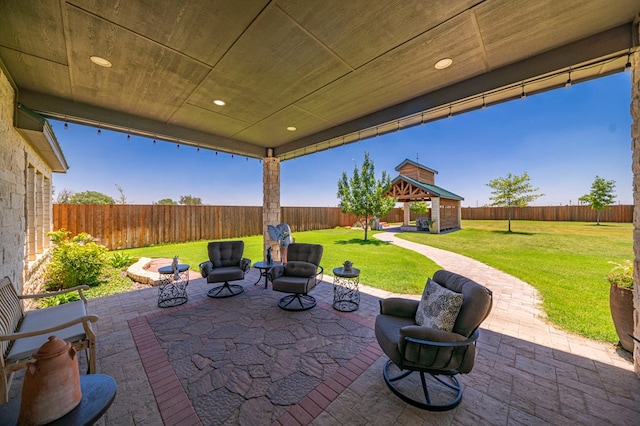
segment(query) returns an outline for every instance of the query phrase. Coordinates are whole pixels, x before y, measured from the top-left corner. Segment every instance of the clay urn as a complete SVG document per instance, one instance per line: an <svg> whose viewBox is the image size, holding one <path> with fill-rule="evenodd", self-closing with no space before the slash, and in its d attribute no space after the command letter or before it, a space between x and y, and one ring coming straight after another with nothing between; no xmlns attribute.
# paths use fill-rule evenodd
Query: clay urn
<svg viewBox="0 0 640 426"><path fill-rule="evenodd" d="M24 378L19 419L19 425L43 425L59 418L71 411L81 402L82 396L80 383L78 359L76 351L69 342L50 336L47 342L43 344L33 356L34 360L28 363Z"/></svg>

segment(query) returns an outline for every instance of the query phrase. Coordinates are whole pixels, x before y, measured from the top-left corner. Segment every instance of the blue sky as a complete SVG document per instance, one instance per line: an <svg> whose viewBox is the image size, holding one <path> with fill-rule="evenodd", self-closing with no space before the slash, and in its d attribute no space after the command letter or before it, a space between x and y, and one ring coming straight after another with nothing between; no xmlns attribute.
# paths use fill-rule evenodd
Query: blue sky
<svg viewBox="0 0 640 426"><path fill-rule="evenodd" d="M545 195L535 201L532 205L576 205L578 197L587 193L596 175L616 182L617 203L632 204L632 190L630 117L631 87L629 72L606 77L476 111L281 163L281 206L337 206L337 182L344 171L351 177L354 166L362 163L365 151L370 153L378 179L384 169L393 179L397 174L394 169L407 157L438 171L436 184L465 198L462 206L481 206L490 203L491 189L485 185L491 180L511 174L529 173L532 185ZM167 197L176 200L182 195L200 197L205 205L262 205L262 163L257 160L204 150L159 141L154 145L150 139L102 130L99 136L96 129L72 124L65 130L62 122L53 121L52 125L70 168L66 174L54 174L55 197L63 188L78 192L89 190L101 192L119 199L118 185L123 188L128 204L149 204Z"/></svg>

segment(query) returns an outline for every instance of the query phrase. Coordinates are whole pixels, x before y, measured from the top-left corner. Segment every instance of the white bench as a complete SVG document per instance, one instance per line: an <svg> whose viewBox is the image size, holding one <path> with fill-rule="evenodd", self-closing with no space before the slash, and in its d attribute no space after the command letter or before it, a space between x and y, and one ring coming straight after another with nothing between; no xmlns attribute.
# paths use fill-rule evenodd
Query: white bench
<svg viewBox="0 0 640 426"><path fill-rule="evenodd" d="M32 356L47 340L49 336L54 335L58 338L70 342L76 350L86 350L89 373L96 373L95 340L95 334L90 324L98 320L97 315L87 315L87 302L81 290L90 289L86 285L51 293L30 295L18 295L9 278L5 277L0 282L0 354L0 365L2 372L0 379L0 404L7 402L9 389L13 375L16 371L26 367ZM24 312L23 299L35 299L63 294L71 292L78 292L80 300L51 307Z"/></svg>

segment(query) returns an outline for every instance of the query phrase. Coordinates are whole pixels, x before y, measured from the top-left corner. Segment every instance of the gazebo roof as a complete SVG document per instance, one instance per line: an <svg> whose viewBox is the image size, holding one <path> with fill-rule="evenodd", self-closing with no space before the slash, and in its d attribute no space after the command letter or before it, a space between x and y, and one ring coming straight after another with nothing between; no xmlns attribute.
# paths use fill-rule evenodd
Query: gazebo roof
<svg viewBox="0 0 640 426"><path fill-rule="evenodd" d="M389 194L395 197L400 201L422 200L429 199L432 197L437 197L456 200L464 200L464 198L445 189L433 184L427 184L405 176L400 175L392 181Z"/></svg>
<svg viewBox="0 0 640 426"><path fill-rule="evenodd" d="M434 174L438 174L439 173L435 170L416 162L409 159L405 159L402 163L395 167L395 170L398 171L406 165L409 164L422 169L430 172Z"/></svg>

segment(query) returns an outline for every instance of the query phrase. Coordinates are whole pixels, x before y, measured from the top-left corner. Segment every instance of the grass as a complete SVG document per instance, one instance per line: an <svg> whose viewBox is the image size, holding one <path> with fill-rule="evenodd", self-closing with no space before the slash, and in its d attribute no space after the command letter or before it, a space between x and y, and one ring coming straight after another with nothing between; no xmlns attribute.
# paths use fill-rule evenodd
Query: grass
<svg viewBox="0 0 640 426"><path fill-rule="evenodd" d="M294 235L296 242L322 244L324 249L321 265L325 268L325 273L330 275L333 268L341 266L346 259L352 261L355 268L361 269L360 282L382 289L405 294L421 294L428 276L432 276L435 271L441 268L430 260L418 254L373 238L370 231L368 241L363 241L364 231L339 228L329 230L298 232ZM180 262L190 264L192 269L196 269L200 262L207 260L207 241L194 242L121 250L135 257L172 257L179 254ZM263 260L263 243L262 236L241 237L245 244L244 255L254 262Z"/></svg>
<svg viewBox="0 0 640 426"><path fill-rule="evenodd" d="M596 340L614 342L618 340L611 318L609 304L609 284L605 278L612 267L609 261L622 262L626 259L633 259L633 224L621 224L605 223L598 226L593 223L575 222L552 222L512 221L512 233L507 233L507 221L463 221L461 231L445 234L404 233L401 238L462 254L480 261L519 278L535 287L541 294L544 311L551 322L565 329Z"/></svg>
<svg viewBox="0 0 640 426"><path fill-rule="evenodd" d="M609 283L605 279L612 266L609 261L621 263L626 259L633 259L633 228L631 224L619 224L605 223L598 226L593 223L575 222L552 222L512 221L512 233L507 233L507 221L463 221L463 229L449 234L403 233L400 238L466 255L519 278L535 287L542 297L543 309L551 322L564 329L596 340L614 342L618 340L612 323L608 302ZM374 287L399 293L421 294L426 278L441 268L423 256L372 238L363 241L363 231L337 228L330 230L295 232L296 241L322 244L324 248L322 264L327 275L346 260L352 261L355 267L361 270L360 282ZM195 242L147 247L122 251L136 257L172 257L178 254L181 262L190 264L193 269L206 258L208 240ZM256 262L262 260L262 236L242 237L245 244L245 256Z"/></svg>

